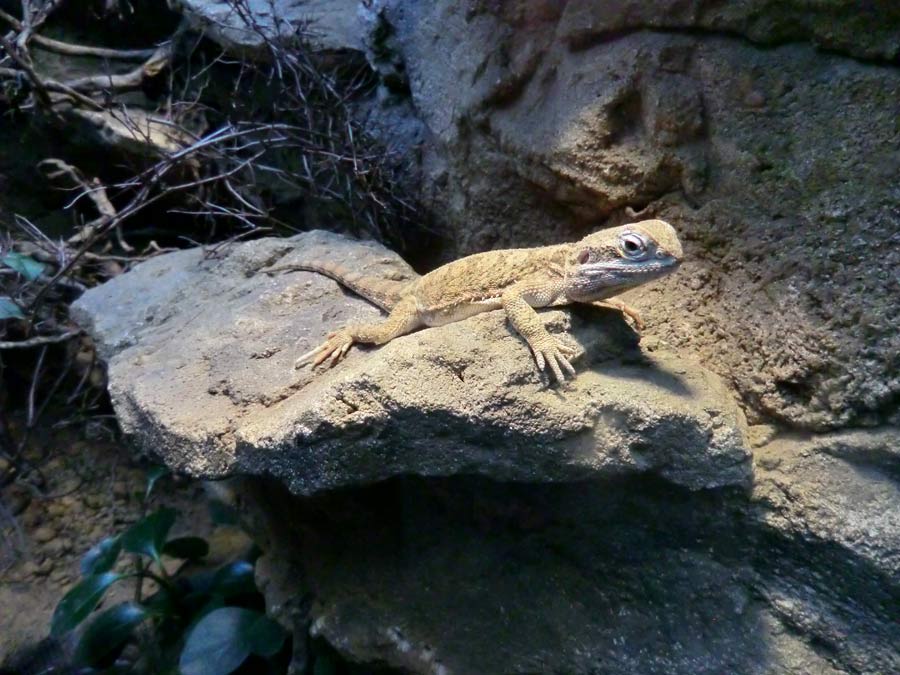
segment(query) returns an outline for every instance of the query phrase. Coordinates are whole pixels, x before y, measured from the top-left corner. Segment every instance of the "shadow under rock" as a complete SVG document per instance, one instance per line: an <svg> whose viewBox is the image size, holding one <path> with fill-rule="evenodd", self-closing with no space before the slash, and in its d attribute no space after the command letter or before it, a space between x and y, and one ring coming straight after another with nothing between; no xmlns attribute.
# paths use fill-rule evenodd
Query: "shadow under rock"
<svg viewBox="0 0 900 675"><path fill-rule="evenodd" d="M399 478L365 488L299 499L274 484L257 483L255 502L268 512L269 540L278 543L274 556L287 556L303 571L304 585L293 592L313 591L316 634L339 647L345 657L366 658L403 667L397 645L385 636L400 635L410 653L427 654L454 673L746 673L805 672L811 659L828 673L833 661L848 667L889 664L900 630L889 623L890 602L897 597L897 585L852 552L830 543L796 539L767 527L742 490L692 492L648 476L606 481L557 484L506 484L470 475L443 479ZM783 605L817 615L825 624L795 623ZM821 647L849 627L858 633L841 646Z"/></svg>

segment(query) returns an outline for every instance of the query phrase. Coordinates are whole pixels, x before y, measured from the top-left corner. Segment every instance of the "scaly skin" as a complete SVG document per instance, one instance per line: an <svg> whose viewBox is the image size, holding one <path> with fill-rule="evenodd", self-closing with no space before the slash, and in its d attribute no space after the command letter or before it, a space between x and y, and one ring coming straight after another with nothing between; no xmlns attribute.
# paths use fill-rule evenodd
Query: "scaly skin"
<svg viewBox="0 0 900 675"><path fill-rule="evenodd" d="M327 275L390 313L383 322L351 325L328 335L327 340L297 360L297 369L312 359L314 367L326 361L330 367L340 361L355 342L382 344L422 327L444 325L482 312L503 308L513 326L530 347L539 370L544 373L548 367L555 380L562 382L566 372L574 377L575 371L570 361L577 349L548 333L535 308L581 303L613 307L631 317L639 328L643 325L636 311L611 296L667 274L678 268L684 253L673 227L661 220L647 220L594 233L574 243L527 249L496 250L469 256L447 264L407 284L369 279L330 263L317 262L273 268L265 271L306 270Z"/></svg>

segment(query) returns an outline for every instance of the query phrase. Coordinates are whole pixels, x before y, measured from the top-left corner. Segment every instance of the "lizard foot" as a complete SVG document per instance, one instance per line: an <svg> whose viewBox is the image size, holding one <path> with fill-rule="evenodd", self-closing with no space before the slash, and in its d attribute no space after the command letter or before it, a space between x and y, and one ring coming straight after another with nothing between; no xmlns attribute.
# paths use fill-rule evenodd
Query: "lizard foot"
<svg viewBox="0 0 900 675"><path fill-rule="evenodd" d="M299 357L294 364L294 369L299 369L307 362L312 359L314 368L330 358L330 361L327 367L330 368L337 364L346 354L354 342L353 338L347 330L345 329L328 334L326 341L315 348Z"/></svg>
<svg viewBox="0 0 900 675"><path fill-rule="evenodd" d="M609 299L605 300L593 302L594 306L611 308L619 311L631 319L636 330L640 333L644 329L645 325L638 310L625 303L626 302L616 299Z"/></svg>
<svg viewBox="0 0 900 675"><path fill-rule="evenodd" d="M577 354L578 348L559 339L554 337L549 333L529 343L539 370L544 373L548 365L557 382L563 383L565 379L563 369L573 377L577 374L570 362L571 358Z"/></svg>

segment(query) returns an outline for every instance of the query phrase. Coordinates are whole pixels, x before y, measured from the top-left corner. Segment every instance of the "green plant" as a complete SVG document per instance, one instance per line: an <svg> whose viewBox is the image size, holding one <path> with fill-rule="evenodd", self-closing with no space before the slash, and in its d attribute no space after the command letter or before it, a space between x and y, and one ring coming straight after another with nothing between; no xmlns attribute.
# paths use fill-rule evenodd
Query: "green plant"
<svg viewBox="0 0 900 675"><path fill-rule="evenodd" d="M28 256L12 251L0 255L0 268L7 268L19 274L24 281L32 282L38 279L44 271L45 265ZM19 305L9 295L3 294L0 298L0 320L7 319L26 319L25 315Z"/></svg>
<svg viewBox="0 0 900 675"><path fill-rule="evenodd" d="M264 614L262 598L255 585L253 561L241 560L190 575L168 571L164 560L199 561L208 554L209 545L202 537L168 537L178 513L172 508L161 508L144 516L123 533L103 539L86 553L81 562L82 580L61 599L52 617L51 636L63 636L91 618L76 642L75 659L79 665L100 669L111 667L129 644L138 644L139 670L187 675L228 675L255 658L252 672L279 672L278 656L284 656L286 636L284 629ZM130 580L135 582L134 598L98 612L101 602L113 584ZM146 489L140 496L143 514L155 483L166 473L158 467L149 472ZM134 563L131 571L113 571L122 553L134 554ZM153 588L149 595L143 595L147 583Z"/></svg>

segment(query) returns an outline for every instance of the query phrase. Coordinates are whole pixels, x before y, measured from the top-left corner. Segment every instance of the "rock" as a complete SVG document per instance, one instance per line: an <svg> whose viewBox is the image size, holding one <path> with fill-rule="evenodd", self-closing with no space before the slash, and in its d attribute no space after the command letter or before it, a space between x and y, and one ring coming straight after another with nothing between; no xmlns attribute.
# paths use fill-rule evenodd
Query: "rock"
<svg viewBox="0 0 900 675"><path fill-rule="evenodd" d="M233 53L256 55L265 55L265 40L277 41L292 38L300 31L317 47L323 49L337 49L352 46L361 47L356 17L357 0L248 0L245 5L247 14L238 12L230 0L171 0L170 5L183 12L193 28L202 32L221 46ZM249 22L247 16L253 17Z"/></svg>
<svg viewBox="0 0 900 675"><path fill-rule="evenodd" d="M742 437L743 419L722 384L701 366L660 349L646 357L632 347L635 338L617 312L590 309L544 313L553 332L571 332L584 352L575 383L557 390L542 383L528 350L498 311L402 337L378 349L355 349L348 359L330 372L293 371L291 362L338 325L379 314L364 301L344 294L334 282L314 273L263 275L260 269L305 258L326 257L383 276L410 276L409 269L385 249L317 231L285 240L261 240L232 247L218 260L204 262L201 250L184 251L152 259L99 288L88 291L74 306L75 315L92 333L109 365L110 391L124 431L173 467L199 477L216 478L233 473L279 477L298 495L369 483L404 474L432 475L479 474L501 480L556 481L649 472L694 489L748 484L749 454Z"/></svg>
<svg viewBox="0 0 900 675"><path fill-rule="evenodd" d="M380 349L355 349L339 368L319 375L289 369L294 357L342 322L376 317L378 312L318 276L299 273L268 279L259 270L303 256L331 257L379 276L412 272L382 249L317 233L228 247L215 259L193 250L155 258L83 298L73 312L96 336L109 368L112 399L127 434L175 467L206 478L243 474L237 494L265 554L255 569L270 611L294 631L294 667L307 670L312 634L355 664L419 673L546 672L816 674L900 673L900 494L897 489L900 419L896 321L898 252L897 163L900 27L897 3L787 0L521 3L377 0L331 4L336 13L322 20L321 3L308 3L324 46L364 50L383 84L358 113L390 148L415 148L423 177L422 200L433 204L449 257L492 248L550 243L574 238L600 225L659 215L677 224L688 258L680 272L631 296L651 326L639 351L625 325L611 313L571 310L544 313L553 332L570 332L583 348L577 382L561 390L542 388L526 349L497 314L407 336ZM262 41L230 16L209 31L232 51L257 50ZM752 424L747 436L756 451L751 472L743 439L744 423L722 382L703 368L717 372L735 391ZM181 1L191 22L209 21L220 2Z"/></svg>
<svg viewBox="0 0 900 675"><path fill-rule="evenodd" d="M2 495L3 502L12 516L17 516L23 513L27 509L31 502L31 495L27 488L13 483L4 488Z"/></svg>
<svg viewBox="0 0 900 675"><path fill-rule="evenodd" d="M28 560L22 564L22 573L25 578L39 576L39 565L32 560Z"/></svg>
<svg viewBox="0 0 900 675"><path fill-rule="evenodd" d="M900 665L900 589L895 572L898 499L861 504L848 514L852 522L879 507L889 507L872 524L870 548L862 539L848 549L822 529L804 533L768 516L766 500L730 490L694 492L645 476L634 475L617 480L520 485L463 477L427 480L409 477L365 488L298 500L270 482L242 492L267 513L268 530L254 532L269 546L256 571L268 603L295 631L295 642L309 631L354 663L380 664L410 673L653 673L894 673ZM808 498L834 509L830 533L836 532L843 497L810 492ZM866 500L874 486L849 483L842 494ZM303 612L295 603L311 595L315 601ZM856 524L848 524L844 535L854 536ZM884 483L882 496L893 488Z"/></svg>
<svg viewBox="0 0 900 675"><path fill-rule="evenodd" d="M34 530L31 537L38 543L47 543L54 539L57 535L57 531L53 528L49 526L41 526Z"/></svg>
<svg viewBox="0 0 900 675"><path fill-rule="evenodd" d="M70 580L70 576L68 572L65 568L60 567L55 569L51 572L49 576L50 580L57 584L61 585L68 582Z"/></svg>
<svg viewBox="0 0 900 675"><path fill-rule="evenodd" d="M858 431L844 432L799 442L795 439L777 439L759 449L755 454L756 476L753 496L765 506L759 513L769 526L797 537L806 536L838 545L886 576L900 580L900 490L897 483L897 467L900 460L900 429L884 429L876 432Z"/></svg>
<svg viewBox="0 0 900 675"><path fill-rule="evenodd" d="M891 61L900 55L900 13L895 4L888 2L870 3L864 12L842 0L831 0L811 5L801 0L791 0L774 4L761 0L740 0L722 3L711 0L702 0L687 5L677 0L665 0L649 5L639 0L625 0L615 3L614 7L598 5L587 0L568 1L559 23L559 30L572 46L583 48L622 33L659 30L693 32L699 35L737 35L764 45L777 45L789 42L807 41L824 48L864 58Z"/></svg>
<svg viewBox="0 0 900 675"><path fill-rule="evenodd" d="M70 539L64 538L57 538L46 543L45 550L48 556L54 558L58 558L64 554L71 552L73 547Z"/></svg>
<svg viewBox="0 0 900 675"><path fill-rule="evenodd" d="M46 512L52 519L59 519L65 517L68 511L65 505L59 501L55 500L47 504L46 508Z"/></svg>
<svg viewBox="0 0 900 675"><path fill-rule="evenodd" d="M777 439L757 451L753 517L768 532L760 544L770 562L762 564L761 592L782 624L793 627L816 641L823 653L830 651L838 657L834 660L847 672L894 672L900 668L900 525L900 492L897 481L897 461L900 456L900 428L884 428L878 431L849 431L806 440Z"/></svg>
<svg viewBox="0 0 900 675"><path fill-rule="evenodd" d="M93 510L100 510L109 503L107 497L97 494L89 494L84 496L84 502L87 507Z"/></svg>
<svg viewBox="0 0 900 675"><path fill-rule="evenodd" d="M46 514L43 503L32 501L26 508L21 517L22 523L27 529L32 530L36 528L42 523L44 522Z"/></svg>
<svg viewBox="0 0 900 675"><path fill-rule="evenodd" d="M429 3L387 0L371 5L371 30L387 59L404 65L413 109L426 127L422 148L425 201L433 201L453 257L490 248L556 242L579 234L605 220L617 225L634 206L673 222L683 235L689 260L682 273L660 282L647 311L661 337L689 352L735 385L754 423L776 420L798 428L823 431L849 426L900 423L895 357L900 342L891 320L900 290L897 283L899 215L894 207L898 164L895 139L900 72L892 63L900 50L898 4L881 2L853 12L846 3L695 2L542 3L526 12L515 3L480 3L475 9L448 0ZM828 45L827 55L811 45Z"/></svg>
<svg viewBox="0 0 900 675"><path fill-rule="evenodd" d="M51 573L54 568L54 561L49 558L44 558L37 566L33 573L36 576L46 576Z"/></svg>

